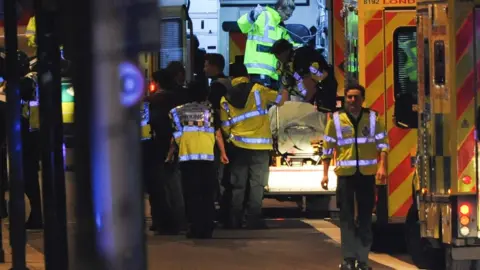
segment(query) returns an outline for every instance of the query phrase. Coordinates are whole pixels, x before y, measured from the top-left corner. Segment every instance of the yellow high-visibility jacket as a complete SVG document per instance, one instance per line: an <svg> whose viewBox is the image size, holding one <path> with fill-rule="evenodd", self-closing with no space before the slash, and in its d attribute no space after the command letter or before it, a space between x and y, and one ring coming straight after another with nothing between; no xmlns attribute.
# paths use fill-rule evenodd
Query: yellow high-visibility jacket
<svg viewBox="0 0 480 270"><path fill-rule="evenodd" d="M282 97L281 93L266 87L260 84L249 83L248 78L241 77L232 80L233 90L238 90L239 96L234 97L229 101L226 97L222 97L221 102L220 120L222 121L222 130L228 139L236 146L242 148L256 150L269 150L273 149L272 142L272 137L270 128L270 124L267 107L268 104L277 104L281 101Z"/></svg>
<svg viewBox="0 0 480 270"><path fill-rule="evenodd" d="M376 112L368 109L363 109L359 119L355 120L345 111L339 111L334 113L332 118L328 121L325 132L322 159L331 159L335 150L336 154L336 166L335 171L338 176L349 176L353 175L358 171L363 175L372 175L376 174L378 158L379 152L385 152L389 149L387 134L381 121L378 120Z"/></svg>

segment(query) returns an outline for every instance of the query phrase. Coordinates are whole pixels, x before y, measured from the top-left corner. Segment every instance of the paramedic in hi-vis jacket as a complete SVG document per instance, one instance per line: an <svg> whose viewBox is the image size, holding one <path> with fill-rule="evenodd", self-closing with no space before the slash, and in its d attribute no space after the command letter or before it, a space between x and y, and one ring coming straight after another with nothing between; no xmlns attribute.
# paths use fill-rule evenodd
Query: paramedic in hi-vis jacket
<svg viewBox="0 0 480 270"><path fill-rule="evenodd" d="M270 150L272 150L272 140L267 105L271 104L280 105L288 98L288 93L283 90L278 92L256 83L249 82L247 71L243 66L243 71L239 73L240 77L232 79L232 87L228 89L226 95L221 100L221 106L220 117L222 121L222 129L232 146L229 150L230 166L230 180L232 191L232 196L229 225L234 228L242 227L244 202L248 184L250 185L247 212L247 229L262 229L266 228L262 215L263 192L268 180L269 170Z"/></svg>
<svg viewBox="0 0 480 270"><path fill-rule="evenodd" d="M242 16L238 19L237 23L242 33L248 34L245 51L244 62L250 76L251 81L255 82L274 89L278 89L278 75L276 71L278 62L274 55L270 52L271 48L276 41L280 39L285 39L292 43L294 43L288 33L283 22L289 19L292 15L295 8L294 0L278 0L273 8L258 6ZM302 44L293 44L296 48Z"/></svg>
<svg viewBox="0 0 480 270"><path fill-rule="evenodd" d="M328 169L334 151L336 164L335 172L338 176L337 189L337 199L340 203L340 215L341 247L343 259L340 269L368 269L368 256L372 242L372 212L374 207L376 179L383 183L386 178L386 165L388 146L387 134L383 125L378 119L376 112L362 107L365 96L365 88L360 85L353 85L346 88L345 93L345 108L333 114L332 118L328 121L324 137L324 143L322 160L324 165L324 176L321 183L323 188L327 190L328 182Z"/></svg>
<svg viewBox="0 0 480 270"><path fill-rule="evenodd" d="M201 82L195 82L190 85L189 89L193 102L182 105L175 108L170 111L170 115L174 128L172 146L167 158L167 160L171 160L175 143L178 147L178 157L180 166L184 195L187 219L189 226L187 233L187 238L211 238L213 233L215 214L215 193L218 183L216 179L216 173L214 163L214 151L215 141L217 141L221 162L225 164L229 162L226 154L219 122L216 118L210 103L207 101L208 93L206 86Z"/></svg>

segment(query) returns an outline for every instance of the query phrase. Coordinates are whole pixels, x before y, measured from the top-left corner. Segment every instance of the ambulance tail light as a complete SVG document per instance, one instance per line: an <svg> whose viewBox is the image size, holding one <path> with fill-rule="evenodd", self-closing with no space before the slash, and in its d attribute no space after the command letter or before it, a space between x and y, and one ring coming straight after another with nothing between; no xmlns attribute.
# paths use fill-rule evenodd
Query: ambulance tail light
<svg viewBox="0 0 480 270"><path fill-rule="evenodd" d="M476 198L472 196L459 196L457 202L458 202L457 207L457 216L456 214L457 223L458 237L477 237L477 208L475 207L476 203Z"/></svg>
<svg viewBox="0 0 480 270"><path fill-rule="evenodd" d="M461 180L463 184L468 185L472 183L472 178L470 176L466 175L464 176L463 176Z"/></svg>
<svg viewBox="0 0 480 270"><path fill-rule="evenodd" d="M467 214L468 216L470 212L470 208L468 204L462 204L459 209L460 214L466 216Z"/></svg>
<svg viewBox="0 0 480 270"><path fill-rule="evenodd" d="M154 93L157 89L156 84L153 82L151 82L148 87L149 94L150 93Z"/></svg>

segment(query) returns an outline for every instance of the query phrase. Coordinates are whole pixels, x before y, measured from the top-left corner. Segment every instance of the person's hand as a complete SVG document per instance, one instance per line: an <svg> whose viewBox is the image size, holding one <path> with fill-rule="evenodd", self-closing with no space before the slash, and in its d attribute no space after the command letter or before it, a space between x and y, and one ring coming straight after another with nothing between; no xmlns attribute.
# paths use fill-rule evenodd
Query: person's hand
<svg viewBox="0 0 480 270"><path fill-rule="evenodd" d="M321 185L324 190L328 190L328 183L329 181L328 176L323 176L323 178L321 182Z"/></svg>
<svg viewBox="0 0 480 270"><path fill-rule="evenodd" d="M220 160L222 164L228 164L229 162L229 160L226 154L227 153L221 153L221 155Z"/></svg>
<svg viewBox="0 0 480 270"><path fill-rule="evenodd" d="M377 171L376 175L376 179L379 181L380 181L381 184L385 184L386 182L386 171L384 167L382 166L380 166Z"/></svg>
<svg viewBox="0 0 480 270"><path fill-rule="evenodd" d="M165 160L165 163L172 163L174 159L174 150L172 149L170 150L169 151Z"/></svg>

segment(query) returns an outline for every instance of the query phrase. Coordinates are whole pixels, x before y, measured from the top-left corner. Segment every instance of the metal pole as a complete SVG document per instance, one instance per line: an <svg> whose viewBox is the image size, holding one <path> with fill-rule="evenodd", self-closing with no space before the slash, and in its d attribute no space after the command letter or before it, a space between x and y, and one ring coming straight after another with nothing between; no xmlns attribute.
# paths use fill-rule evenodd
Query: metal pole
<svg viewBox="0 0 480 270"><path fill-rule="evenodd" d="M79 1L71 0L67 1L60 1L65 14L65 50L71 56L72 66L72 80L75 92L74 145L74 161L75 165L74 172L76 181L74 190L76 225L74 232L73 256L71 258L71 270L83 270L87 269L96 270L104 269L97 251L96 242L96 224L94 214L94 205L92 193L93 186L92 179L91 139L93 130L90 124L91 119L95 117L92 109L93 89L92 55L93 35L92 12L94 1L90 0Z"/></svg>
<svg viewBox="0 0 480 270"><path fill-rule="evenodd" d="M135 28L127 30L127 27L138 26L136 18L127 13L127 7L129 13L136 14L140 12L134 2L130 4L115 5L111 2L97 2L93 19L95 32L95 38L93 55L94 63L93 68L95 83L93 87L94 95L92 106L96 116L92 122L95 131L92 143L94 170L98 173L93 175L93 182L97 184L94 190L94 196L96 215L100 217L104 226L98 228L97 239L97 245L105 259L107 269L124 270L141 270L146 269L143 197L143 190L138 178L140 174L140 108L139 103L144 95L144 80L143 75L135 66L139 54L135 46L130 46L132 41L135 45L138 40L142 40L139 31L148 29ZM142 25L147 26L149 21L145 20Z"/></svg>
<svg viewBox="0 0 480 270"><path fill-rule="evenodd" d="M60 64L60 52L58 38L58 31L56 31L56 22L58 18L56 0L36 0L34 3L35 11L37 46L39 89L40 107L40 130L42 150L42 170L45 225L44 230L45 264L47 269L63 270L68 269L68 252L66 218L66 202L64 166L62 145L63 139Z"/></svg>
<svg viewBox="0 0 480 270"><path fill-rule="evenodd" d="M10 242L12 249L12 259L13 269L18 270L22 270L26 269L26 242L25 219L24 185L23 172L21 130L21 110L19 84L19 75L17 59L17 29L16 6L16 1L4 1L4 22L5 38L6 60L6 79L7 83L6 88L7 112L7 137L10 169L9 172L9 177L11 185L10 196Z"/></svg>

